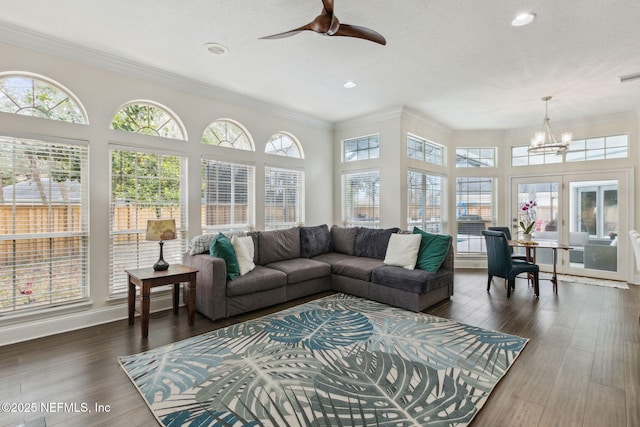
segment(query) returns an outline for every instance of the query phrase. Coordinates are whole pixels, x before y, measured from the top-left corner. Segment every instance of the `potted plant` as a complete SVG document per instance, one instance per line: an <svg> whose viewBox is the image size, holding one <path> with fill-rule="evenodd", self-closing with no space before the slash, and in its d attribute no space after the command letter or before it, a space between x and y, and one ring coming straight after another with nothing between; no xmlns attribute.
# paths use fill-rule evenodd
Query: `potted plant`
<svg viewBox="0 0 640 427"><path fill-rule="evenodd" d="M531 235L536 219L536 214L535 207L537 206L537 202L534 200L530 200L522 205L521 210L521 214L524 218L520 220L519 224L523 232L523 240L527 242L531 242Z"/></svg>

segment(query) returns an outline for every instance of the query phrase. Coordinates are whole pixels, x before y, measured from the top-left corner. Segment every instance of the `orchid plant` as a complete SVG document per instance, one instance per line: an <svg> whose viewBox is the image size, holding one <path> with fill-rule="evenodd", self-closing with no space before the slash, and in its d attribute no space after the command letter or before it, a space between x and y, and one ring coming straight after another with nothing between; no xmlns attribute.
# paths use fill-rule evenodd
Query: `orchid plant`
<svg viewBox="0 0 640 427"><path fill-rule="evenodd" d="M530 234L535 224L536 218L536 212L535 207L537 206L537 202L534 200L530 200L522 205L521 210L521 214L526 218L519 222L520 226L525 234Z"/></svg>

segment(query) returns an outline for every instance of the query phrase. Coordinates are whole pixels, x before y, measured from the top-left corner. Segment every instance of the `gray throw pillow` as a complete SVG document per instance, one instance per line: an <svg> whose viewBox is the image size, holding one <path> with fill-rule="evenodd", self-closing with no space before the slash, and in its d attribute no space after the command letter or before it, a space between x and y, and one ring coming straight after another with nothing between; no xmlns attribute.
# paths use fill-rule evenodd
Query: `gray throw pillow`
<svg viewBox="0 0 640 427"><path fill-rule="evenodd" d="M300 240L301 246L300 251L302 257L309 258L330 252L330 248L331 238L328 226L325 224L312 227L300 227Z"/></svg>
<svg viewBox="0 0 640 427"><path fill-rule="evenodd" d="M259 265L265 265L271 263L300 257L300 231L298 226L290 229L263 231L259 233L258 237L259 257Z"/></svg>
<svg viewBox="0 0 640 427"><path fill-rule="evenodd" d="M346 228L333 225L330 232L333 251L336 252L348 255L355 255L355 242L359 227L350 227Z"/></svg>
<svg viewBox="0 0 640 427"><path fill-rule="evenodd" d="M384 259L386 254L387 248L391 235L398 232L399 228L382 229L360 228L357 234L355 244L355 255L358 256L380 259Z"/></svg>

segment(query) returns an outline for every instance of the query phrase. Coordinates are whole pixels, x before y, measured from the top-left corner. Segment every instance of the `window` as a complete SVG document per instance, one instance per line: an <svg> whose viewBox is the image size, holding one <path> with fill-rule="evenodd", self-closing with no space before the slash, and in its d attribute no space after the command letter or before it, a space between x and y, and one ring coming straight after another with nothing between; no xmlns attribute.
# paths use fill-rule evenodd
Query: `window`
<svg viewBox="0 0 640 427"><path fill-rule="evenodd" d="M267 143L265 149L265 153L270 154L294 158L304 158L300 145L292 135L282 132L272 135Z"/></svg>
<svg viewBox="0 0 640 427"><path fill-rule="evenodd" d="M495 167L495 158L496 148L456 148L456 168Z"/></svg>
<svg viewBox="0 0 640 427"><path fill-rule="evenodd" d="M134 151L123 148L112 148L111 153L111 193L110 216L110 272L109 291L111 295L125 292L127 288L125 269L150 267L159 259L159 243L145 240L147 219L175 219L178 238L164 242L164 258L169 264L181 262L181 255L186 248L186 177L186 160L180 156L148 152Z"/></svg>
<svg viewBox="0 0 640 427"><path fill-rule="evenodd" d="M240 124L228 119L218 119L207 127L204 132L201 141L204 144L238 149L250 151L254 151L254 146L249 134Z"/></svg>
<svg viewBox="0 0 640 427"><path fill-rule="evenodd" d="M265 228L268 230L282 228L288 228L293 226L304 225L305 217L304 204L305 206L304 193L305 184L304 182L305 176L303 171L290 169L285 169L273 167L265 167Z"/></svg>
<svg viewBox="0 0 640 427"><path fill-rule="evenodd" d="M434 142L423 139L410 134L407 137L407 156L411 159L415 159L438 165L444 165L444 147Z"/></svg>
<svg viewBox="0 0 640 427"><path fill-rule="evenodd" d="M380 208L380 182L378 170L350 173L344 173L342 177L342 210L343 222L345 226L360 226L377 227L380 222L379 212Z"/></svg>
<svg viewBox="0 0 640 427"><path fill-rule="evenodd" d="M379 158L379 152L380 148L379 143L379 135L372 135L363 137L345 140L343 142L343 156L344 162L348 162L360 160L373 159Z"/></svg>
<svg viewBox="0 0 640 427"><path fill-rule="evenodd" d="M494 224L496 208L495 189L496 183L494 178L488 177L457 177L456 182L457 237L457 254L465 254L486 253L484 238L481 232L489 225Z"/></svg>
<svg viewBox="0 0 640 427"><path fill-rule="evenodd" d="M241 230L247 231L254 226L254 166L202 159L202 228L204 232Z"/></svg>
<svg viewBox="0 0 640 427"><path fill-rule="evenodd" d="M521 166L534 165L553 164L562 163L563 161L562 155L555 152L547 153L537 153L529 152L529 145L524 146L512 147L512 166Z"/></svg>
<svg viewBox="0 0 640 427"><path fill-rule="evenodd" d="M407 174L408 188L407 186L408 196L408 211L407 225L411 227L415 226L425 231L433 233L443 233L445 228L444 223L446 216L444 210L444 200L446 196L445 180L442 176L432 175L417 171L409 170Z"/></svg>
<svg viewBox="0 0 640 427"><path fill-rule="evenodd" d="M111 128L124 131L181 140L186 140L186 131L177 117L165 107L146 101L134 101L125 106L115 114L112 120Z"/></svg>
<svg viewBox="0 0 640 427"><path fill-rule="evenodd" d="M566 154L566 162L574 162L598 160L628 158L628 135L617 135L613 136L586 139L580 140L573 140Z"/></svg>
<svg viewBox="0 0 640 427"><path fill-rule="evenodd" d="M566 161L561 153L542 153L538 154L528 152L529 146L524 146L512 147L512 166L521 166L536 165L569 162L579 162L597 160L619 159L628 157L628 135L616 135L612 136L600 137L572 141L565 155Z"/></svg>
<svg viewBox="0 0 640 427"><path fill-rule="evenodd" d="M67 122L84 124L88 123L86 112L78 100L67 90L56 84L41 77L37 78L26 74L7 74L0 77L0 111L4 112Z"/></svg>
<svg viewBox="0 0 640 427"><path fill-rule="evenodd" d="M0 204L0 314L61 304L86 299L88 295L88 181L87 176L88 146L84 144L4 137L0 137L0 177L2 185Z"/></svg>

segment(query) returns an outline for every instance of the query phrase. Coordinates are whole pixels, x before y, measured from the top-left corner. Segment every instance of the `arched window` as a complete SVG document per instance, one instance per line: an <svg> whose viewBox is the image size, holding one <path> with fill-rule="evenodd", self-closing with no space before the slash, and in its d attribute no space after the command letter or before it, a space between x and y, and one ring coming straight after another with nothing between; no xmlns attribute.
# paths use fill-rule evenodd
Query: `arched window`
<svg viewBox="0 0 640 427"><path fill-rule="evenodd" d="M0 111L10 113L73 123L88 124L86 111L77 98L68 90L61 85L41 76L37 76L26 73L0 73Z"/></svg>
<svg viewBox="0 0 640 427"><path fill-rule="evenodd" d="M294 158L304 158L304 156L300 145L296 138L292 135L284 132L280 132L272 135L265 147L265 153L270 154Z"/></svg>
<svg viewBox="0 0 640 427"><path fill-rule="evenodd" d="M203 133L201 141L204 144L213 145L251 151L254 151L254 145L248 132L238 123L229 119L218 119L209 125Z"/></svg>
<svg viewBox="0 0 640 427"><path fill-rule="evenodd" d="M182 140L187 140L187 135L186 130L176 115L166 107L160 105L149 101L133 101L126 104L114 115L111 125L112 129Z"/></svg>

